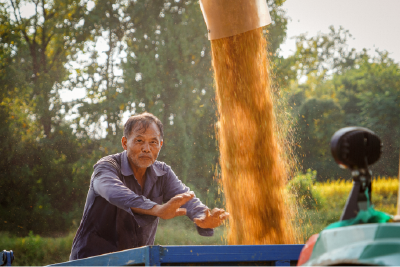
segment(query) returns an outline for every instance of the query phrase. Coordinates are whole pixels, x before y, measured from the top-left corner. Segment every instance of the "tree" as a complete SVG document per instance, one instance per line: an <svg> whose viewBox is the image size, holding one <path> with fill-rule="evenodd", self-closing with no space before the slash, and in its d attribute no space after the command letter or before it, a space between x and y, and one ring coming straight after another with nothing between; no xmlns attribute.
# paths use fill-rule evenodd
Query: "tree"
<svg viewBox="0 0 400 267"><path fill-rule="evenodd" d="M322 99L310 98L301 105L299 112L298 128L297 145L296 149L299 159L304 168L316 170L318 174L317 180L321 181L336 176L343 174L335 163L331 155L329 143L332 136L335 132L343 126L343 114L340 107L333 101L329 99Z"/></svg>
<svg viewBox="0 0 400 267"><path fill-rule="evenodd" d="M398 160L400 143L397 138L400 133L400 66L389 57L387 52L379 52L377 57L373 58L365 54L357 61L355 67L347 72L343 75L334 78L334 82L337 88L340 96L342 96L343 108L346 113L346 124L366 127L377 133L383 143L383 153L380 161L374 165L373 169L376 174L388 176L395 176L398 172Z"/></svg>
<svg viewBox="0 0 400 267"><path fill-rule="evenodd" d="M398 149L400 145L395 137L398 135L400 119L398 115L399 101L399 65L393 62L386 52L379 52L377 57L371 57L366 50L359 52L349 48L346 42L351 35L343 29L336 30L332 28L328 34L320 34L316 37L308 38L302 36L298 39L296 54L290 59L296 62L293 67L300 76L306 76L307 80L301 84L293 82L289 99L293 116L297 118L298 124L297 133L299 137L297 151L303 164L304 169L313 168L318 171L318 179L349 177L346 173L340 172L331 158L329 150L329 144L330 136L341 127L350 126L364 126L374 131L382 138L384 145L382 160L373 166L376 175L396 175L398 167ZM335 112L324 118L326 109ZM321 127L313 127L319 123Z"/></svg>
<svg viewBox="0 0 400 267"><path fill-rule="evenodd" d="M43 128L44 137L51 137L52 125L60 123L59 112L62 108L58 100L58 90L62 87L61 82L65 81L68 73L65 65L69 60L73 58L82 46L88 32L83 29L83 22L85 19L86 4L76 0L62 1L47 1L43 0L31 1L9 0L2 5L5 16L4 35L18 40L18 48L15 44L14 52L26 56L20 58L23 63L20 70L30 74L26 78L32 89L31 96L34 100L34 111ZM32 17L26 18L21 16L21 5L33 4L35 11Z"/></svg>
<svg viewBox="0 0 400 267"><path fill-rule="evenodd" d="M309 38L305 35L298 36L296 40L296 53L290 57L295 63L292 68L296 69L298 76L300 77L304 75L323 78L323 79L332 77L333 74L342 74L347 70L352 68L360 55L354 48L348 48L347 40L353 36L346 30L341 27L337 30L331 25L327 34L323 33L318 33L317 36Z"/></svg>
<svg viewBox="0 0 400 267"><path fill-rule="evenodd" d="M68 230L75 211L75 201L76 191L73 182L73 166L79 156L80 143L72 133L69 123L64 120L64 115L68 107L63 105L58 94L63 82L69 77L65 65L79 50L86 36L82 26L86 8L82 1L20 1L10 0L1 2L0 9L0 54L1 58L0 71L1 96L0 103L0 130L2 138L1 154L5 155L0 162L1 170L0 216L2 220L2 230L20 234L25 234L30 230L40 233ZM27 4L33 4L34 12L31 17L22 17L20 8Z"/></svg>

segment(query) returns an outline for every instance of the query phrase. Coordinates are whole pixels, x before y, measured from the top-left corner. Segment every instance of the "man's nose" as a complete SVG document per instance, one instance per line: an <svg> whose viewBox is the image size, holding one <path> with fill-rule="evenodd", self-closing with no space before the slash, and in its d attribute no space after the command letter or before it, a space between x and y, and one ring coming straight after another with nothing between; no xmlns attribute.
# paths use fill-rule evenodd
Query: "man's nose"
<svg viewBox="0 0 400 267"><path fill-rule="evenodd" d="M150 152L150 147L149 143L144 143L142 147L142 151L145 152Z"/></svg>

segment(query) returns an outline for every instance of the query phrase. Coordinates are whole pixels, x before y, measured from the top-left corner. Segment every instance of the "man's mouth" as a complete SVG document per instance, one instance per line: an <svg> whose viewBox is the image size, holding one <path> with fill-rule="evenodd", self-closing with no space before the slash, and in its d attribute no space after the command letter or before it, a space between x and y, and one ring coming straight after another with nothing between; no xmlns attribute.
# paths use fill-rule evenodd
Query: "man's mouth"
<svg viewBox="0 0 400 267"><path fill-rule="evenodd" d="M148 159L152 160L152 157L150 156L144 155L139 156L140 159Z"/></svg>

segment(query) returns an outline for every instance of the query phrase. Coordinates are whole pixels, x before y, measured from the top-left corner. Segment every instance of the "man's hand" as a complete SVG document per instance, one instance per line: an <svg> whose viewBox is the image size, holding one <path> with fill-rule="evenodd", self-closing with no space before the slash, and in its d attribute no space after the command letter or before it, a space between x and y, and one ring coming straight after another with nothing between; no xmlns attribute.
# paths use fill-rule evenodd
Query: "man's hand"
<svg viewBox="0 0 400 267"><path fill-rule="evenodd" d="M194 193L193 192L189 192L187 193L179 194L170 199L168 202L162 205L156 205L159 207L157 207L155 212L156 216L157 216L163 219L171 219L178 216L186 215L186 209L184 208L179 208L186 203L194 197Z"/></svg>
<svg viewBox="0 0 400 267"><path fill-rule="evenodd" d="M228 218L229 217L229 213L224 211L223 209L214 208L211 212L209 211L211 210L207 209L204 216L200 218L195 218L194 221L198 227L202 228L215 228L222 224L224 220Z"/></svg>

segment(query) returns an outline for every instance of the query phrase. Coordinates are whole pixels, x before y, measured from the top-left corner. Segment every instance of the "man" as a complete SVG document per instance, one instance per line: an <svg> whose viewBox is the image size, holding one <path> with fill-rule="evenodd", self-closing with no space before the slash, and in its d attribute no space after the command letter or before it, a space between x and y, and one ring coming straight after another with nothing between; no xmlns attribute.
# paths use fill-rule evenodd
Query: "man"
<svg viewBox="0 0 400 267"><path fill-rule="evenodd" d="M124 127L124 135L121 141L124 152L104 157L95 164L82 219L73 242L70 260L74 260L102 254L148 245L153 245L159 218L166 219L171 219L177 216L186 215L195 222L199 234L205 236L213 236L213 229L221 224L230 215L221 209L215 209L211 211L195 197L194 193L180 181L168 165L156 160L163 143L163 126L159 119L150 113L144 113L129 118Z"/></svg>

